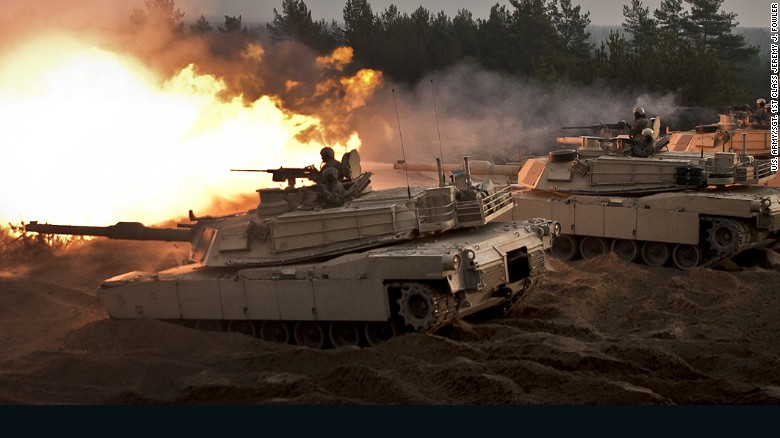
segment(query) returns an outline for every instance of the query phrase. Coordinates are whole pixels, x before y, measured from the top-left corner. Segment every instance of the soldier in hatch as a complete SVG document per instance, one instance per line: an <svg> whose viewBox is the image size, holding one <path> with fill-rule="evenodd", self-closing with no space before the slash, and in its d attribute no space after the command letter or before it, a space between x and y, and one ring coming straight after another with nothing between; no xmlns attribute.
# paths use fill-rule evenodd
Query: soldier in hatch
<svg viewBox="0 0 780 438"><path fill-rule="evenodd" d="M629 130L629 134L631 139L637 141L641 141L641 137L643 137L643 130L650 127L646 114L645 110L642 106L633 108L634 121Z"/></svg>
<svg viewBox="0 0 780 438"><path fill-rule="evenodd" d="M752 126L755 128L759 128L768 129L769 127L768 112L766 106L766 102L764 98L759 98L756 103L757 105L757 110L751 115L752 121Z"/></svg>
<svg viewBox="0 0 780 438"><path fill-rule="evenodd" d="M625 154L628 156L641 157L648 157L655 152L655 144L654 133L651 128L644 128L641 133L641 137L633 140L633 144L627 149Z"/></svg>
<svg viewBox="0 0 780 438"><path fill-rule="evenodd" d="M320 153L322 161L322 165L320 169L321 172L329 168L334 168L337 172L337 177L339 181L345 181L349 179L349 175L348 166L344 163L342 163L335 159L335 155L334 150L330 147L325 147L321 149Z"/></svg>
<svg viewBox="0 0 780 438"><path fill-rule="evenodd" d="M344 188L338 177L338 172L334 167L323 168L317 180L316 190L317 194L317 199L326 206L338 206L344 204Z"/></svg>

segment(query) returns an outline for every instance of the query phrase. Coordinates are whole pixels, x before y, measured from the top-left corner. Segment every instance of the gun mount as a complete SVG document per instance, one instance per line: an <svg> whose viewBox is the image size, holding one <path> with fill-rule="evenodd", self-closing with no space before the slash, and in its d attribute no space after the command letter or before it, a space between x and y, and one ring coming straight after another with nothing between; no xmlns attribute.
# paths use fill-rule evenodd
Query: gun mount
<svg viewBox="0 0 780 438"><path fill-rule="evenodd" d="M297 179L306 179L316 181L320 179L320 171L313 166L308 166L304 168L289 168L281 167L277 169L229 169L234 172L263 172L272 174L272 181L277 182L287 182L288 187L295 187Z"/></svg>
<svg viewBox="0 0 780 438"><path fill-rule="evenodd" d="M230 216L198 218L190 214L195 223L183 225L183 229L153 229L137 223L121 223L108 227L64 226L30 223L26 231L104 236L117 239L191 241L191 255L185 265L160 272L128 272L103 281L97 296L113 319L154 318L198 328L241 332L277 342L292 342L316 348L367 345L371 346L405 332L432 332L458 318L484 312L506 311L519 303L522 296L539 282L544 272L544 250L561 229L557 223L544 219L513 222L495 222L514 208L509 188L497 189L491 183L401 188L373 191L369 184L369 171L345 185L345 204L333 207L317 206L306 201L313 194L308 186L257 190L261 200L256 209Z"/></svg>
<svg viewBox="0 0 780 438"><path fill-rule="evenodd" d="M324 182L323 172L312 165L301 168L295 168L281 167L277 169L229 169L234 172L258 172L271 173L273 182L287 182L287 188L294 188L298 179L305 179L320 183ZM341 182L348 182L357 179L361 174L360 158L357 151L348 151L341 158L339 173Z"/></svg>

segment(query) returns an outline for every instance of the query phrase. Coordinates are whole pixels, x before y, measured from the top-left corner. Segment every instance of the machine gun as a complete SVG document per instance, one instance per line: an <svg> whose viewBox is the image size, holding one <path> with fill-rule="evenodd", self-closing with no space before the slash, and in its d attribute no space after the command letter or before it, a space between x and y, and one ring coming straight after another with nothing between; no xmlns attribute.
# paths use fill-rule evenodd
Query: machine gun
<svg viewBox="0 0 780 438"><path fill-rule="evenodd" d="M591 129L594 133L598 133L604 130L621 130L630 127L626 121L621 121L613 124L603 123L594 125L586 126L578 126L562 127L561 129L569 130L574 129Z"/></svg>
<svg viewBox="0 0 780 438"><path fill-rule="evenodd" d="M282 182L287 181L289 187L291 188L295 186L295 180L306 178L316 182L318 179L321 172L312 165L302 168L289 168L281 167L277 169L231 169L231 171L242 172L264 172L272 174L272 180L275 182Z"/></svg>

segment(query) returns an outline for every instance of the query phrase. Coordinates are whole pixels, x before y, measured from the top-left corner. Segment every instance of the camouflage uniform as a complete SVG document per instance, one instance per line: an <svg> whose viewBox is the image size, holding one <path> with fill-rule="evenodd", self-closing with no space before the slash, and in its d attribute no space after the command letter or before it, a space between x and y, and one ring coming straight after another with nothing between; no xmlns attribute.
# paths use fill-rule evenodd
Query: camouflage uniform
<svg viewBox="0 0 780 438"><path fill-rule="evenodd" d="M633 140L633 144L627 152L627 155L638 157L648 157L654 153L655 149L655 140L653 136L653 132L651 128L646 128L641 132L639 137Z"/></svg>
<svg viewBox="0 0 780 438"><path fill-rule="evenodd" d="M765 106L761 106L752 116L753 126L757 128L769 128L768 117L768 113Z"/></svg>
<svg viewBox="0 0 780 438"><path fill-rule="evenodd" d="M338 177L338 171L334 168L327 168L322 170L322 176L321 181L318 181L318 191L320 200L327 206L336 206L344 204L344 188Z"/></svg>
<svg viewBox="0 0 780 438"><path fill-rule="evenodd" d="M636 117L634 122L630 129L629 136L630 134L631 139L637 140L637 141L641 140L641 134L644 129L649 127L648 124L648 120L645 115L641 115Z"/></svg>

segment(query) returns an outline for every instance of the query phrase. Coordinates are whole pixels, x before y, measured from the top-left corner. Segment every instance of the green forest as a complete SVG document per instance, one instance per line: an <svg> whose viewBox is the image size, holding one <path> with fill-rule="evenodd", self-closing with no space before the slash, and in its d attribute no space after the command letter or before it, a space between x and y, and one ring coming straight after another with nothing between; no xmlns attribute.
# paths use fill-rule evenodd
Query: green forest
<svg viewBox="0 0 780 438"><path fill-rule="evenodd" d="M343 44L352 47L358 66L377 69L397 82L413 84L431 72L464 62L543 84L567 83L600 86L627 92L674 93L684 106L718 106L755 101L756 97L768 94L769 58L761 55L761 47L747 43L744 35L737 31L738 14L722 11L723 0L663 0L658 9L651 10L639 0L632 0L622 7L624 20L620 29L610 30L602 41L594 42L590 32L590 14L568 0L509 0L509 6L495 4L487 18L475 18L470 11L462 9L453 17L421 7L409 13L391 5L382 11L373 11L369 0L346 0L341 19L315 21L304 0L283 0L266 29L246 27L239 16L224 16L224 22L215 27L202 15L188 27L184 25L182 12L175 7L174 0L145 0L146 9L135 9L130 21L136 24L163 23L186 33L212 39L233 33L249 40L268 33L273 42L296 40L323 54Z"/></svg>

